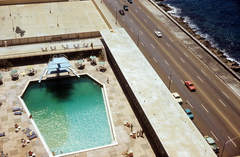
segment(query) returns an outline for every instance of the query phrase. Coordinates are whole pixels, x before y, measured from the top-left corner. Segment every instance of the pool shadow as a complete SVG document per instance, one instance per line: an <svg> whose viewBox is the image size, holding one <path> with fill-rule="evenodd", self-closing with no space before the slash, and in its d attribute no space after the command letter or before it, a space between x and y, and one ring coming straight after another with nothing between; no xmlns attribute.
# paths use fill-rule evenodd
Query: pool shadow
<svg viewBox="0 0 240 157"><path fill-rule="evenodd" d="M54 97L58 99L56 100L60 100L60 101L68 99L72 94L73 88L74 88L74 84L71 83L71 79L69 77L67 81L66 78L64 79L55 79L54 81L52 80L48 82L45 82L47 83L43 86L47 86L46 90L48 94L49 93Z"/></svg>

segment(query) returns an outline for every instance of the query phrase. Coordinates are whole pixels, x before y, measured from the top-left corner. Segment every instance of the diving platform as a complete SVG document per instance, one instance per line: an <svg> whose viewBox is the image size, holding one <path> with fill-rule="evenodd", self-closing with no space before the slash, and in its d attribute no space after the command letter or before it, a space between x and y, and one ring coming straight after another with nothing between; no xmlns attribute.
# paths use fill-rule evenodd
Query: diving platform
<svg viewBox="0 0 240 157"><path fill-rule="evenodd" d="M52 57L54 58L51 58L48 64L48 66L45 70L43 74L41 76L38 82L40 83L43 77L47 76L45 75L54 74L59 74L57 75L58 77L60 73L67 72L70 74L70 72L71 72L76 75L76 76L80 78L80 77L76 72L75 70L71 68L71 64L70 64L68 59L63 55L58 56L60 57L54 56Z"/></svg>

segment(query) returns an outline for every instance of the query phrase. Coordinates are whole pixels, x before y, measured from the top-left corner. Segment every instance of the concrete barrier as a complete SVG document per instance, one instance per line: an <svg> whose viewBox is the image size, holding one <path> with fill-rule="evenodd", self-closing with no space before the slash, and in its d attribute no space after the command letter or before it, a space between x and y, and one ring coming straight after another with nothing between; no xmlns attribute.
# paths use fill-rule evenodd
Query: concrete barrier
<svg viewBox="0 0 240 157"><path fill-rule="evenodd" d="M221 65L228 71L239 81L240 81L240 76L234 71L230 68L220 59L212 52L204 45L193 36L185 29L176 21L167 13L153 1L151 0L148 1L150 2L158 9L167 17L174 23L184 32L193 40L201 47L210 55Z"/></svg>
<svg viewBox="0 0 240 157"><path fill-rule="evenodd" d="M7 46L21 45L30 44L38 43L51 42L55 40L56 39L65 40L80 39L93 38L97 37L101 37L100 32L98 31L94 31L90 32L75 33L67 34L61 34L45 36L32 37L22 38L12 39L0 40L0 47L6 46L5 45L6 42L7 44Z"/></svg>

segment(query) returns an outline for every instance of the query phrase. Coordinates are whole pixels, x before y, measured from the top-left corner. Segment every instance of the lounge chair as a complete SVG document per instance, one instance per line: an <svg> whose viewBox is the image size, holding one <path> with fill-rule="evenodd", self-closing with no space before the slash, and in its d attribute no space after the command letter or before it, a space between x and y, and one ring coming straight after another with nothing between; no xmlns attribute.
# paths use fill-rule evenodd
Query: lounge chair
<svg viewBox="0 0 240 157"><path fill-rule="evenodd" d="M22 112L14 112L14 115L22 115Z"/></svg>
<svg viewBox="0 0 240 157"><path fill-rule="evenodd" d="M23 133L27 134L33 130L30 129L26 131Z"/></svg>
<svg viewBox="0 0 240 157"><path fill-rule="evenodd" d="M29 140L31 140L37 137L37 134L35 134L33 135L27 138L29 138Z"/></svg>
<svg viewBox="0 0 240 157"><path fill-rule="evenodd" d="M12 112L19 111L21 110L21 108L15 108L11 110L14 111Z"/></svg>
<svg viewBox="0 0 240 157"><path fill-rule="evenodd" d="M0 132L0 137L5 136L5 132L1 133Z"/></svg>
<svg viewBox="0 0 240 157"><path fill-rule="evenodd" d="M27 136L28 137L29 137L35 134L35 133L36 132L32 131L28 133Z"/></svg>
<svg viewBox="0 0 240 157"><path fill-rule="evenodd" d="M22 132L26 132L26 131L31 129L27 128L24 128L26 129L22 129Z"/></svg>

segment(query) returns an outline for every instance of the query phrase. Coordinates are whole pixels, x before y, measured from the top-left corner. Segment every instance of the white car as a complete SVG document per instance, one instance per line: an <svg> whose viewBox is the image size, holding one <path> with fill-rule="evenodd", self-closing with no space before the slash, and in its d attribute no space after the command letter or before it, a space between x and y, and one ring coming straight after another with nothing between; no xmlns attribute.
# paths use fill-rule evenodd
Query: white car
<svg viewBox="0 0 240 157"><path fill-rule="evenodd" d="M159 31L155 31L155 33L157 36L158 37L162 37L162 33Z"/></svg>
<svg viewBox="0 0 240 157"><path fill-rule="evenodd" d="M183 102L179 94L175 92L173 93L172 94L179 104L183 104L181 103Z"/></svg>

